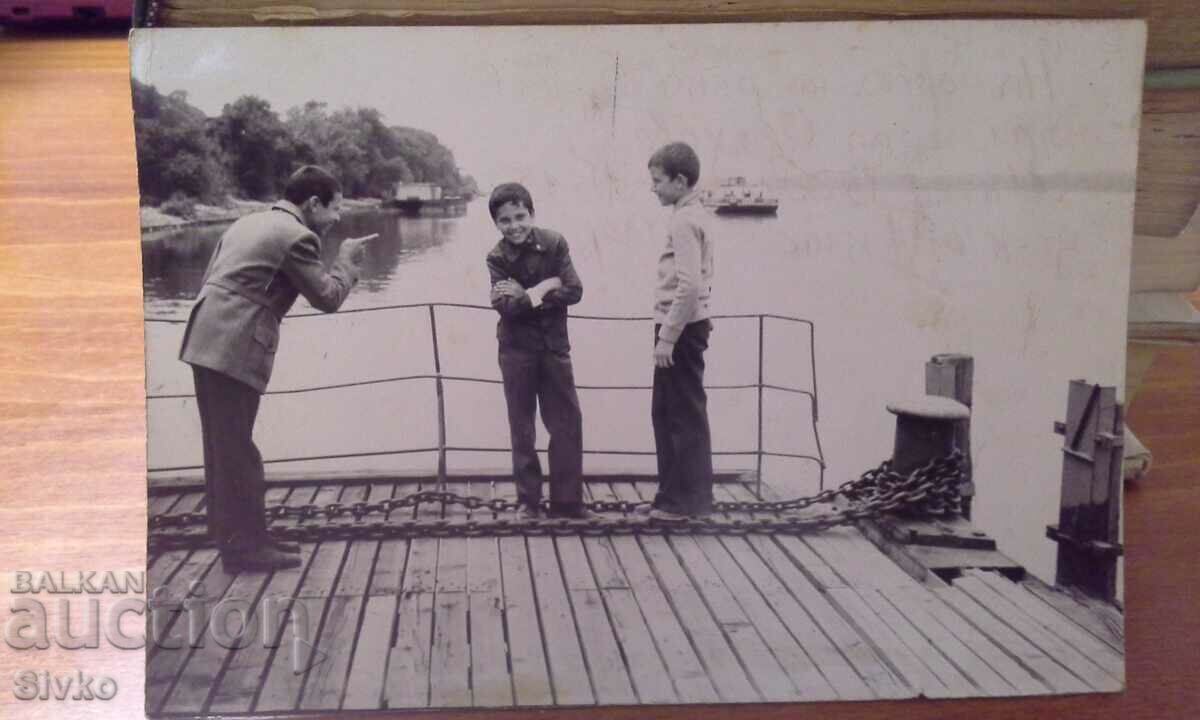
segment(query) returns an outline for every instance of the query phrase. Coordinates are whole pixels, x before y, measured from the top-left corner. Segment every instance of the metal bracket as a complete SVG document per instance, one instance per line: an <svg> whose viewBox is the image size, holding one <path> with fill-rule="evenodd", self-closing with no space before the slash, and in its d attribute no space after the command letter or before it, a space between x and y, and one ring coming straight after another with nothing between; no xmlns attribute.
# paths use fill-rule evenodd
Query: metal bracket
<svg viewBox="0 0 1200 720"><path fill-rule="evenodd" d="M1076 549L1098 557L1114 558L1123 556L1124 552L1123 544L1117 543L1110 543L1097 540L1087 541L1081 541L1060 531L1058 525L1047 525L1046 530L1046 536L1053 541L1070 546Z"/></svg>

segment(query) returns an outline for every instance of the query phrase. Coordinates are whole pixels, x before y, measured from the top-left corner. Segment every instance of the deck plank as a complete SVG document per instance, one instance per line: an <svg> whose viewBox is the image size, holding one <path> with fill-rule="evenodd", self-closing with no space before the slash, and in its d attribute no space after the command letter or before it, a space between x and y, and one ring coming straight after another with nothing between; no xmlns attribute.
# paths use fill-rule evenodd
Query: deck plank
<svg viewBox="0 0 1200 720"><path fill-rule="evenodd" d="M1062 693L1081 693L1090 691L1090 687L1040 649L1031 643L960 589L956 587L936 588L934 593L948 604L977 629L1003 648L1038 678L1047 683L1054 691Z"/></svg>
<svg viewBox="0 0 1200 720"><path fill-rule="evenodd" d="M926 614L942 626L999 674L1019 694L1039 695L1050 693L1049 688L1013 659L993 641L969 623L932 592L917 588L891 590L885 594L901 611L910 616L911 608L923 608Z"/></svg>
<svg viewBox="0 0 1200 720"><path fill-rule="evenodd" d="M1028 578L1020 584L1029 592L1037 596L1082 627L1123 657L1125 653L1124 630L1124 618L1120 611L1111 606L1103 605L1094 608L1089 599L1073 597L1067 589L1048 586L1036 579Z"/></svg>
<svg viewBox="0 0 1200 720"><path fill-rule="evenodd" d="M324 657L309 670L300 704L300 709L337 709L341 704L355 648L361 636L360 627L367 589L379 544L377 540L355 540L350 543L323 622L317 648ZM375 490L373 486L356 486L345 489L340 499L343 504L371 500L369 493Z"/></svg>
<svg viewBox="0 0 1200 720"><path fill-rule="evenodd" d="M894 628L880 618L859 594L870 591L847 587L828 590L829 600L838 607L861 635L869 640L879 654L886 658L896 669L904 682L912 692L910 696L922 696L930 698L962 697L965 693L948 687L920 658L918 654L928 648L920 646L915 651L902 639L901 635L913 636L918 634L906 623L900 623L901 627Z"/></svg>
<svg viewBox="0 0 1200 720"><path fill-rule="evenodd" d="M513 686L516 705L554 705L555 698L551 685L535 596L529 558L524 536L499 538L500 552Z"/></svg>
<svg viewBox="0 0 1200 720"><path fill-rule="evenodd" d="M793 547L797 537L781 536L752 536L752 541L761 558L843 654L866 684L878 698L908 698L913 694L897 680L884 662L865 639L852 628L830 604L825 595L831 588L822 593L795 564L794 557L784 549Z"/></svg>
<svg viewBox="0 0 1200 720"><path fill-rule="evenodd" d="M306 679L311 669L322 665L322 657L315 652L319 644L326 613L348 546L346 540L320 543L294 601L292 611L305 614L308 636L299 638L299 642L283 642L275 652L254 709L259 712L276 712L295 709L300 701ZM337 501L342 494L342 488L332 485L320 487L312 503L320 505ZM300 524L324 522L324 518L319 516Z"/></svg>
<svg viewBox="0 0 1200 720"><path fill-rule="evenodd" d="M891 627L945 686L952 697L967 697L984 695L1007 696L1014 694L1014 689L985 663L926 612L920 604L906 602L905 598L895 598L902 588L859 591L861 596L883 621ZM925 588L906 588L916 593L929 593ZM946 608L943 612L950 613L954 612Z"/></svg>
<svg viewBox="0 0 1200 720"><path fill-rule="evenodd" d="M562 705L588 705L596 701L570 602L567 596L553 538L535 536L527 539L535 595L545 641L547 657L556 703Z"/></svg>
<svg viewBox="0 0 1200 720"><path fill-rule="evenodd" d="M689 576L689 569L701 576L703 585L715 594L718 589L724 590L723 584L703 559L703 554L691 543L689 557L696 565L688 569L675 552L681 541L685 546L690 537L676 537L669 541L665 536L646 535L640 538L642 547L676 612L690 636L719 694L728 702L756 702L764 699L743 667L731 635L728 639L722 627L722 619L728 621L731 627L747 624L744 614L723 592L718 599L718 606L710 612L702 592ZM737 638L755 660L757 670L774 661L751 633L734 632ZM765 672L764 686L778 694L781 677L786 687L791 687L782 672ZM653 483L639 482L633 485L642 500L653 500L657 489Z"/></svg>
<svg viewBox="0 0 1200 720"><path fill-rule="evenodd" d="M1124 659L1108 645L1097 638L1023 587L995 573L967 571L972 575L980 578L989 586L1014 604L1045 628L1105 670L1115 679L1123 683L1125 666Z"/></svg>
<svg viewBox="0 0 1200 720"><path fill-rule="evenodd" d="M722 577L752 624L771 651L797 691L797 699L810 700L836 700L838 695L772 608L759 592L734 556L723 542L740 547L743 556L754 553L743 538L720 538L711 536L697 538L697 542L718 574Z"/></svg>
<svg viewBox="0 0 1200 720"><path fill-rule="evenodd" d="M1094 689L1105 691L1118 691L1123 689L1123 683L1110 675L1088 658L1049 632L1039 623L983 582L980 578L968 575L958 578L953 584L988 608L994 614L1031 642L1040 648Z"/></svg>
<svg viewBox="0 0 1200 720"><path fill-rule="evenodd" d="M720 701L720 697L658 581L636 537L632 536L613 536L612 544L652 637L659 651L680 702L687 703L711 703ZM613 489L621 499L640 500L635 490L631 485L614 483Z"/></svg>
<svg viewBox="0 0 1200 720"><path fill-rule="evenodd" d="M388 655L385 689L385 705L390 708L423 708L429 706L430 676L438 541L434 538L414 538L408 543L407 552L398 603L395 638ZM406 512L400 510L394 511L407 517L417 517L424 509L426 517L431 515L432 504L422 504ZM398 483L393 496L400 496L419 489L435 489Z"/></svg>
<svg viewBox="0 0 1200 720"><path fill-rule="evenodd" d="M270 659L279 643L292 642L285 632L290 619L289 612L302 581L315 554L317 546L313 543L302 543L300 549L301 566L272 573L269 583L256 604L255 617L261 624L259 629L263 634L260 640L238 650L233 654L210 696L208 710L214 713L249 713L267 671ZM294 488L283 503L293 507L310 503L318 490L314 487Z"/></svg>
<svg viewBox="0 0 1200 720"><path fill-rule="evenodd" d="M146 712L160 712L182 669L192 653L189 641L189 612L183 609L167 627L167 644L162 644L149 660L146 672ZM193 552L167 586L170 597L177 598L190 597L181 606L186 607L191 602L199 602L210 606L223 596L235 576L225 570L215 549L201 549ZM205 613L195 629L203 634L207 633L207 614Z"/></svg>
<svg viewBox="0 0 1200 720"><path fill-rule="evenodd" d="M221 615L209 617L209 633L204 636L202 646L194 649L181 669L174 688L162 708L163 712L188 712L204 706L225 665L234 651L259 640L257 623L254 618L256 603L271 578L271 573L240 573L235 577L222 598L214 599L210 611L221 608ZM289 489L277 487L266 490L265 499L268 505L283 503L289 494ZM213 632L219 632L222 639L218 642Z"/></svg>
<svg viewBox="0 0 1200 720"><path fill-rule="evenodd" d="M564 581L587 666L594 688L597 702L601 704L636 704L636 699L625 662L622 657L604 600L599 590L580 536L564 536L554 538Z"/></svg>
<svg viewBox="0 0 1200 720"><path fill-rule="evenodd" d="M507 707L513 704L512 679L508 671L508 650L505 635L504 599L498 537L472 537L467 540L467 584L470 625L470 666L473 704L478 707ZM493 488L487 482L471 482L470 495L486 500L492 499ZM472 518L491 519L496 515L490 511L472 512Z"/></svg>
<svg viewBox="0 0 1200 720"><path fill-rule="evenodd" d="M674 703L678 701L671 682L662 682L669 675L623 571L610 537L587 537L583 538L583 546L598 590L608 612L612 630L625 659L629 680L636 697L635 701L644 704ZM616 500L617 496L608 483L589 483L590 497L599 500Z"/></svg>
<svg viewBox="0 0 1200 720"><path fill-rule="evenodd" d="M710 541L710 549L717 554L724 553L717 537L681 537L671 537L670 543L674 548L682 565L692 579L739 658L748 678L766 701L786 701L800 699L801 695L768 645L735 597L735 592L730 585L732 577L740 574L736 567L730 568L732 576L717 570L700 544L700 540Z"/></svg>

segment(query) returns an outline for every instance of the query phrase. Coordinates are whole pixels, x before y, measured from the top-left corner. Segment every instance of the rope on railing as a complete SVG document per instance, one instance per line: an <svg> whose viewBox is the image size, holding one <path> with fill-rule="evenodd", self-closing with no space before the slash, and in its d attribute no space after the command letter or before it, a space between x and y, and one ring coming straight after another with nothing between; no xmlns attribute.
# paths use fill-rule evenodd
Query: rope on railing
<svg viewBox="0 0 1200 720"><path fill-rule="evenodd" d="M756 456L757 491L760 496L763 457L779 457L811 460L820 467L820 488L824 487L824 462L817 425L819 416L815 363L814 324L806 319L770 313L712 315L712 319L757 319L758 362L756 383L705 385L706 390L757 390L757 448L752 451L715 451L713 455ZM442 374L437 333L436 307L493 311L491 306L457 303L438 302L388 305L340 310L335 315L428 308L434 358L434 373L419 374L288 389L266 391L264 395L287 395L419 380L434 380L438 403L438 446L433 448L403 449L385 451L267 459L264 464L394 455L436 451L438 455L438 478L443 483L446 478L446 454L451 451L470 452L511 452L510 448L454 447L447 444L444 385L446 381L502 384L502 380L470 376L455 376ZM808 396L811 406L817 456L768 451L763 448L763 393L767 389ZM764 325L767 318L807 325L809 336L811 390L764 382ZM649 316L573 315L568 316L574 320L631 322L646 322L655 319ZM652 389L650 385L576 385L577 390L611 390L644 391ZM584 454L653 455L653 451L609 450L584 450ZM195 393L147 394L147 400L193 399ZM148 472L184 471L202 469L203 465L149 468ZM289 314L282 319L330 317L335 314L319 312ZM145 323L184 324L186 319L147 317Z"/></svg>

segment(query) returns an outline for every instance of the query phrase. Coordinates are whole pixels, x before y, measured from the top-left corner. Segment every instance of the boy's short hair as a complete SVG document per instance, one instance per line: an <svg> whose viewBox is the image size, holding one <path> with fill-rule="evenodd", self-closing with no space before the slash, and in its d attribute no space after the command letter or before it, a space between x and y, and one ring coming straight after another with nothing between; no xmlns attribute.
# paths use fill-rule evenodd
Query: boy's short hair
<svg viewBox="0 0 1200 720"><path fill-rule="evenodd" d="M660 167L670 180L679 175L683 175L688 182L688 187L694 187L700 178L700 162L698 156L691 146L682 142L672 142L661 147L652 155L648 163L648 167Z"/></svg>
<svg viewBox="0 0 1200 720"><path fill-rule="evenodd" d="M296 205L300 205L315 195L323 205L328 206L336 194L342 191L340 183L332 174L323 168L315 165L306 165L295 171L288 179L285 185L284 194L285 199Z"/></svg>
<svg viewBox="0 0 1200 720"><path fill-rule="evenodd" d="M534 214L534 207L531 195L527 189L519 183L512 182L499 185L491 193L488 204L490 215L494 221L500 207L510 202L524 206L530 213Z"/></svg>

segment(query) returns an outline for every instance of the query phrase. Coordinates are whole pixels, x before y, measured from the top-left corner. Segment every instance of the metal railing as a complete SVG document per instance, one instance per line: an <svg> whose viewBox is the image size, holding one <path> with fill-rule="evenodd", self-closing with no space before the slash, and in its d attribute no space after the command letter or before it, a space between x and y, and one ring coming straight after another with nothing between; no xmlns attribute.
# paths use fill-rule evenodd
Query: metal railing
<svg viewBox="0 0 1200 720"><path fill-rule="evenodd" d="M757 319L757 382L741 384L705 384L706 390L755 390L757 394L757 440L755 449L712 451L713 456L755 456L756 492L761 498L762 467L765 456L805 460L816 463L819 470L819 487L823 490L825 465L817 426L819 417L815 360L814 327L810 320L770 313L712 315L713 320ZM502 385L501 379L443 374L437 327L437 308L455 308L494 313L491 306L458 303L437 302L390 305L342 310L335 313L309 312L285 316L287 320L363 313L428 308L434 372L268 391L263 395L289 395L375 385L425 380L434 380L437 399L438 443L435 447L402 448L377 451L263 459L264 464L303 462L437 452L437 472L439 484L447 480L447 456L449 452L510 453L512 447L454 446L447 442L447 418L444 383L454 382ZM765 450L763 436L763 393L769 390L809 397L816 455ZM811 390L764 382L765 322L768 318L807 326ZM653 322L654 318L646 316L569 315L571 321ZM619 449L583 449L586 455L653 456L655 451ZM610 390L651 391L652 385L577 385L575 389L585 391ZM175 472L203 469L203 465L148 467L150 473ZM147 394L147 401L195 398L195 393ZM171 318L145 318L146 323L185 324L187 320Z"/></svg>

